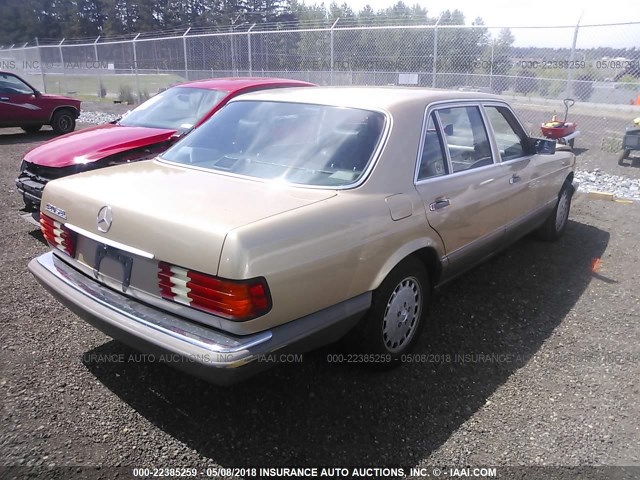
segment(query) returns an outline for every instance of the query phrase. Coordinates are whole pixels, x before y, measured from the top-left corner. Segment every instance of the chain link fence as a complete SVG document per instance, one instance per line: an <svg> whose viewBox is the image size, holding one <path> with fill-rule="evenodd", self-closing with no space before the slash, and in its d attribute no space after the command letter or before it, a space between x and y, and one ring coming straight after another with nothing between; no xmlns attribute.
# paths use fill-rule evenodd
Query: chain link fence
<svg viewBox="0 0 640 480"><path fill-rule="evenodd" d="M540 124L556 114L561 119L565 112L562 99L574 98L576 103L569 113L570 120L576 121L581 132L575 151L586 170L604 158L613 163L622 148L622 136L633 118L640 116L640 22L603 25L504 28L479 25L463 26L444 25L360 26L352 22L338 20L334 24L306 28L269 30L263 25L237 25L224 32L208 33L191 29L171 35L142 34L125 38L98 38L86 41L64 39L46 44L5 46L0 48L0 70L15 71L40 90L48 93L72 95L87 100L139 102L170 86L189 80L234 76L269 76L303 80L322 85L396 85L483 91L501 95L515 106L530 133L540 135Z"/></svg>
<svg viewBox="0 0 640 480"><path fill-rule="evenodd" d="M317 28L267 30L258 26L242 25L223 33L192 33L190 29L178 35L159 37L148 34L122 39L98 38L89 42L63 40L48 44L0 47L0 69L17 71L41 91L137 102L182 81L225 76L275 76L300 79L323 85L403 85L453 89L470 89L506 95L512 98L558 101L570 96L580 102L622 107L640 104L640 21L619 24L556 27L498 28L479 25L463 26L443 25L357 26L336 21L333 25Z"/></svg>

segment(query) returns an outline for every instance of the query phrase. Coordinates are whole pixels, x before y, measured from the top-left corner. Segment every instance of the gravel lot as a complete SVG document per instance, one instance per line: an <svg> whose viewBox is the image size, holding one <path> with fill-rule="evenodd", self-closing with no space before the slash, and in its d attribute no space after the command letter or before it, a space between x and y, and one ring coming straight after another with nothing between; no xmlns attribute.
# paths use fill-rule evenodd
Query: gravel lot
<svg viewBox="0 0 640 480"><path fill-rule="evenodd" d="M5 293L0 302L3 326L0 332L0 465L70 466L85 465L158 467L348 465L441 465L452 467L499 465L640 465L640 340L639 319L640 205L588 200L584 195L577 197L565 237L553 244L527 238L445 288L434 299L431 316L436 319L422 337L416 352L420 361L385 374L361 369L357 365L327 363L327 355L340 350L336 346L304 355L304 362L280 366L244 383L228 388L215 387L156 363L140 361L140 355L88 326L48 296L25 269L29 260L47 250L39 233L16 215L22 204L13 183L22 152L52 136L46 131L31 136L9 128L0 132L1 253ZM586 139L579 142L579 161L608 173L640 179L639 168L620 166ZM48 477L71 478L73 472L53 470ZM20 469L3 472L21 478ZM600 258L599 268L592 272L593 261ZM114 476L103 469L104 479Z"/></svg>

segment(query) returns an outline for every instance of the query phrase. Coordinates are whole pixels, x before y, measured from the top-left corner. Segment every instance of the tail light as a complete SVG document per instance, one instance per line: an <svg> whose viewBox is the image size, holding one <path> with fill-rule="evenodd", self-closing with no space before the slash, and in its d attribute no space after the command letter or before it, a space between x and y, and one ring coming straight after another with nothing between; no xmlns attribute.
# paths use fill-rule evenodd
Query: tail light
<svg viewBox="0 0 640 480"><path fill-rule="evenodd" d="M76 233L70 230L63 224L42 213L40 215L40 224L43 235L49 244L63 251L73 258L75 256L76 244Z"/></svg>
<svg viewBox="0 0 640 480"><path fill-rule="evenodd" d="M163 298L176 302L181 303L208 313L215 314L234 321L246 321L267 313L271 307L270 296L266 282L263 278L248 280L227 280L168 264L160 261L158 273L159 287Z"/></svg>

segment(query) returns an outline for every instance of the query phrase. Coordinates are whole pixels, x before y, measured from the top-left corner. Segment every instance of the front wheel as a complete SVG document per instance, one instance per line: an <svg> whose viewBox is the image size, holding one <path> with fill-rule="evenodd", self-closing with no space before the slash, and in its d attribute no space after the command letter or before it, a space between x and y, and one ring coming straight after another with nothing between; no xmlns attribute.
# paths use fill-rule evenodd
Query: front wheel
<svg viewBox="0 0 640 480"><path fill-rule="evenodd" d="M624 166L624 160L628 158L630 155L631 150L627 149L623 150L618 159L618 165L622 166L623 164Z"/></svg>
<svg viewBox="0 0 640 480"><path fill-rule="evenodd" d="M544 240L550 241L554 241L560 238L566 229L571 203L573 188L570 184L565 184L562 189L558 197L558 200L554 209L541 227L536 232L538 237Z"/></svg>
<svg viewBox="0 0 640 480"><path fill-rule="evenodd" d="M67 109L59 110L55 112L52 118L51 126L56 134L64 134L72 132L75 128L76 121L73 113Z"/></svg>
<svg viewBox="0 0 640 480"><path fill-rule="evenodd" d="M413 348L424 326L430 290L429 280L427 270L417 257L408 257L395 267L373 293L372 304L369 311L350 335L350 342L359 352L384 355L392 361L380 366L387 367L397 365L403 356Z"/></svg>

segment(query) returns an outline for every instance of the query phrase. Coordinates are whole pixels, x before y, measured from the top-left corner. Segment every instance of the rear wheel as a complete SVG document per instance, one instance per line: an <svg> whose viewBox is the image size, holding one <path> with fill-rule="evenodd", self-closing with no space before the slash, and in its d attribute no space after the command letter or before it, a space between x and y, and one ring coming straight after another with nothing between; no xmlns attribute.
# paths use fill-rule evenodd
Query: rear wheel
<svg viewBox="0 0 640 480"><path fill-rule="evenodd" d="M27 125L29 126L25 126L21 127L25 132L30 133L34 133L39 131L42 127L42 125Z"/></svg>
<svg viewBox="0 0 640 480"><path fill-rule="evenodd" d="M51 126L56 134L65 134L71 132L75 129L75 116L72 111L67 109L63 109L55 112L52 118Z"/></svg>
<svg viewBox="0 0 640 480"><path fill-rule="evenodd" d="M373 293L372 305L368 313L350 334L347 340L358 352L382 355L390 362L374 363L379 367L388 367L398 365L403 355L411 351L424 327L430 289L428 274L422 262L415 257L408 257L395 267Z"/></svg>
<svg viewBox="0 0 640 480"><path fill-rule="evenodd" d="M568 141L568 145L573 149L574 147L575 139L571 139Z"/></svg>
<svg viewBox="0 0 640 480"><path fill-rule="evenodd" d="M624 160L630 156L630 151L632 150L627 149L625 150L623 150L618 159L618 165L622 165L621 166L624 164Z"/></svg>
<svg viewBox="0 0 640 480"><path fill-rule="evenodd" d="M573 187L569 184L565 183L558 197L558 200L555 207L543 225L536 232L538 237L544 240L551 241L559 239L565 231L567 225L573 191L572 190Z"/></svg>

